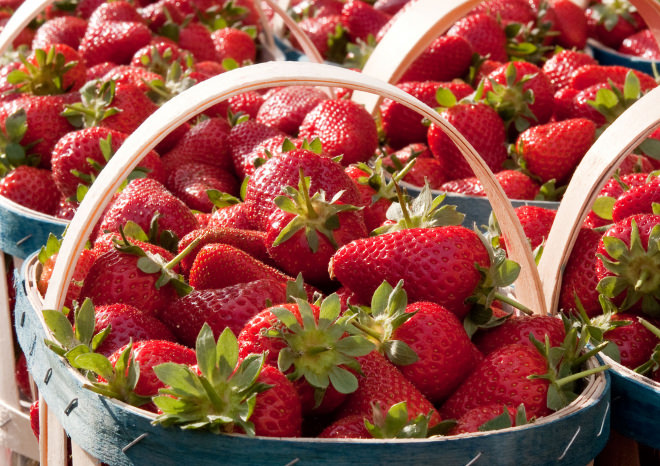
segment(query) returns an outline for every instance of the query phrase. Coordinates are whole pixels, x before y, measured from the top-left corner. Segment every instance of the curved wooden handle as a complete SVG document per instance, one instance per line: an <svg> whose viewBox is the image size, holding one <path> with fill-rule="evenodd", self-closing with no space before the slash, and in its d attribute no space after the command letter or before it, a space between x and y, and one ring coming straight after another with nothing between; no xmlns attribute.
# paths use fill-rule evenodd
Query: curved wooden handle
<svg viewBox="0 0 660 466"><path fill-rule="evenodd" d="M539 264L539 272L543 285L547 308L553 313L557 311L562 275L581 226L599 192L623 159L657 127L660 121L660 87L657 87L635 103L610 125L601 135L583 158L574 173L558 210Z"/></svg>
<svg viewBox="0 0 660 466"><path fill-rule="evenodd" d="M184 122L213 105L242 92L283 85L341 86L367 92L374 92L405 105L442 127L457 145L482 183L508 241L512 258L521 264L522 271L517 285L517 298L524 304L540 313L545 313L541 284L532 255L519 222L508 199L486 164L462 135L433 109L394 86L356 72L329 65L294 62L277 62L260 64L233 70L200 83L169 101L144 121L138 129L131 134L109 162L85 197L70 225L62 245L45 300L45 308L60 309L78 257L93 228L114 193L145 154L155 147L167 134Z"/></svg>
<svg viewBox="0 0 660 466"><path fill-rule="evenodd" d="M28 24L42 11L55 0L25 0L15 11L11 16L0 34L0 55L5 53L10 47L13 41Z"/></svg>
<svg viewBox="0 0 660 466"><path fill-rule="evenodd" d="M482 0L417 0L408 7L392 25L390 29L382 38L371 54L363 69L363 74L375 77L390 83L396 83L411 64L436 38L445 32L459 19L465 15ZM356 92L353 96L353 100L362 104L372 114L377 109L381 96L370 93Z"/></svg>
<svg viewBox="0 0 660 466"><path fill-rule="evenodd" d="M656 42L660 43L660 4L655 0L630 0L630 3L634 5L646 23L655 38Z"/></svg>

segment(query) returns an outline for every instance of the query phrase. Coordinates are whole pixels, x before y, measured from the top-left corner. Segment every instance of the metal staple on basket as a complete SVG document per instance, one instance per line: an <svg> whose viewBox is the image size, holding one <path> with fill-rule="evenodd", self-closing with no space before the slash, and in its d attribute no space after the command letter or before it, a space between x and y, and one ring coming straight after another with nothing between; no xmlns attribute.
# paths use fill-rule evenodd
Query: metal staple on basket
<svg viewBox="0 0 660 466"><path fill-rule="evenodd" d="M581 426L578 426L577 430L571 439L569 443L562 454L557 460L560 461L565 457L571 447L574 443L581 430Z"/></svg>
<svg viewBox="0 0 660 466"><path fill-rule="evenodd" d="M471 466L476 463L476 462L483 454L483 452L479 452L472 460L468 462L465 466Z"/></svg>
<svg viewBox="0 0 660 466"><path fill-rule="evenodd" d="M139 442L148 436L148 433L144 432L146 433L143 433L132 441L122 448L122 452L125 453L131 448Z"/></svg>

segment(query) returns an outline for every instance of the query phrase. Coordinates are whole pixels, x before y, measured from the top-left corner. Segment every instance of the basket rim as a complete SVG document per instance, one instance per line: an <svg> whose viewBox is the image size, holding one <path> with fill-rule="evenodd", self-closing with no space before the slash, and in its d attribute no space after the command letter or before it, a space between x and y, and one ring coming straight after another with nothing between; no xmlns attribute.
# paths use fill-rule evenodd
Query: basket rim
<svg viewBox="0 0 660 466"><path fill-rule="evenodd" d="M588 48L594 49L601 53L605 53L615 57L621 60L627 60L633 63L637 63L651 65L660 63L660 60L654 60L650 59L622 53L614 49L603 44L599 41L593 38L587 38L587 44Z"/></svg>
<svg viewBox="0 0 660 466"><path fill-rule="evenodd" d="M603 354L601 356L604 362L610 366L612 371L618 375L649 390L652 390L660 396L660 383L653 380L640 374L616 361L608 356Z"/></svg>

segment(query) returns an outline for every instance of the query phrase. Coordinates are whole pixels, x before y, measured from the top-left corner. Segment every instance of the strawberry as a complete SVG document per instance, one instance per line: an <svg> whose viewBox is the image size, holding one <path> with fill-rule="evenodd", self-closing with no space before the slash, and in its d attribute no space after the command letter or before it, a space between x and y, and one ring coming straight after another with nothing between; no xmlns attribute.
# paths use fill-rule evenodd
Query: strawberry
<svg viewBox="0 0 660 466"><path fill-rule="evenodd" d="M229 109L235 114L242 113L249 116L252 119L256 119L259 110L264 101L263 97L260 93L253 91L248 91L232 97L228 99L229 105Z"/></svg>
<svg viewBox="0 0 660 466"><path fill-rule="evenodd" d="M375 9L382 11L391 15L393 15L400 11L407 3L408 5L409 0L377 0L373 5Z"/></svg>
<svg viewBox="0 0 660 466"><path fill-rule="evenodd" d="M394 149L399 149L411 143L424 142L428 130L418 113L391 99L383 99L380 108L382 125L387 137L389 145ZM412 81L400 82L397 87L419 99L424 103L432 107L437 106L436 94L439 88L448 89L459 100L473 92L471 87L464 83L443 83L436 81L427 80L422 82L418 81Z"/></svg>
<svg viewBox="0 0 660 466"><path fill-rule="evenodd" d="M357 390L351 394L339 410L338 417L353 415L370 416L372 412L372 405L377 402L383 410L388 410L395 404L405 401L408 409L408 421L420 415L430 415L430 427L441 421L440 415L428 399L393 365L383 356L375 350L366 355L358 358L361 369L361 373Z"/></svg>
<svg viewBox="0 0 660 466"><path fill-rule="evenodd" d="M427 302L417 302L407 306L405 312L415 314L392 332L392 339L405 342L417 355L418 359L414 363L398 367L404 376L432 402L439 402L451 394L469 374L475 365L473 346L462 324L454 314L438 304Z"/></svg>
<svg viewBox="0 0 660 466"><path fill-rule="evenodd" d="M559 34L556 38L556 42L562 47L569 49L573 48L577 50L581 50L585 48L588 33L587 20L581 7L569 0L553 0L550 7L552 10L556 19L553 23L553 29L558 30Z"/></svg>
<svg viewBox="0 0 660 466"><path fill-rule="evenodd" d="M444 35L435 39L410 66L405 72L401 78L400 83L411 81L450 81L465 75L471 63L473 50L469 42L462 37L456 36L448 36Z"/></svg>
<svg viewBox="0 0 660 466"><path fill-rule="evenodd" d="M359 200L357 189L342 167L331 159L306 149L296 149L270 159L263 164L248 181L245 198L245 207L252 223L259 229L266 230L268 225L269 216L279 208L272 202L282 191L283 187L296 185L300 178L300 169L302 168L303 174L311 179L310 191L311 195L323 189L327 197L334 198L338 193L343 192L338 200L346 204L355 205Z"/></svg>
<svg viewBox="0 0 660 466"><path fill-rule="evenodd" d="M515 343L529 346L531 348L535 347L529 339L530 334L540 341L544 341L547 335L551 346L560 346L566 337L566 334L562 320L553 316L535 315L530 316L524 315L520 316L512 316L496 327L484 329L479 329L474 336L473 342L485 357L504 346Z"/></svg>
<svg viewBox="0 0 660 466"><path fill-rule="evenodd" d="M457 419L457 424L451 429L447 435L457 435L467 433L474 433L512 427L526 423L527 420L523 418L518 419L516 410L506 405L495 403L480 406L467 411Z"/></svg>
<svg viewBox="0 0 660 466"><path fill-rule="evenodd" d="M198 363L195 367L173 364L162 365L154 368L156 374L167 388L162 389L154 401L162 413L155 422L166 426L180 424L185 428L203 428L215 433L228 432L246 433L251 436L295 437L301 435L302 419L300 401L292 383L274 367L263 366L263 355L253 355L238 362L236 356L238 350L235 336L228 330L222 333L216 342L209 327L205 326L199 334L195 352ZM205 387L202 391L196 387Z"/></svg>
<svg viewBox="0 0 660 466"><path fill-rule="evenodd" d="M202 163L189 162L180 165L171 171L166 184L170 191L192 209L204 212L212 212L214 205L207 191L212 190L233 195L238 195L239 187L238 181L232 173L215 166Z"/></svg>
<svg viewBox="0 0 660 466"><path fill-rule="evenodd" d="M597 84L613 82L617 87L622 87L625 83L627 74L632 71L638 79L642 91L647 91L656 87L658 85L653 78L646 73L623 66L613 65L584 65L573 72L569 81L568 85L573 88L579 90L583 90L588 88Z"/></svg>
<svg viewBox="0 0 660 466"><path fill-rule="evenodd" d="M45 49L36 49L26 58L21 58L22 66L8 75L8 80L16 86L16 91L35 95L55 95L77 90L84 84L86 77L86 67L75 49L65 44L56 43Z"/></svg>
<svg viewBox="0 0 660 466"><path fill-rule="evenodd" d="M127 186L106 209L97 227L97 233L107 231L119 231L119 227L124 225L129 220L137 224L145 231L149 231L154 215L159 214L158 221L161 230L171 230L179 239L198 227L197 222L189 208L180 200L173 195L161 184L153 179L144 178L131 181Z"/></svg>
<svg viewBox="0 0 660 466"><path fill-rule="evenodd" d="M187 69L187 54L174 43L167 40L152 41L152 42L136 51L130 62L130 66L145 68L165 78L173 63L177 62L183 69Z"/></svg>
<svg viewBox="0 0 660 466"><path fill-rule="evenodd" d="M626 1L617 1L615 2L601 2L595 3L587 8L584 13L586 17L589 36L595 38L605 45L615 49L619 47L623 39L631 35L644 26L643 20L632 4Z"/></svg>
<svg viewBox="0 0 660 466"><path fill-rule="evenodd" d="M356 42L358 40L367 41L369 34L375 38L378 34L378 31L389 21L390 16L384 12L374 9L371 5L360 0L348 0L344 5L341 12L341 20L342 24L346 29L352 42Z"/></svg>
<svg viewBox="0 0 660 466"><path fill-rule="evenodd" d="M91 19L87 29L82 39L78 50L86 65L90 66L104 62L113 62L119 64L128 64L136 51L148 44L151 39L151 33L148 27L141 22L131 21L101 21L94 25Z"/></svg>
<svg viewBox="0 0 660 466"><path fill-rule="evenodd" d="M181 27L178 31L178 37L174 37L168 36L172 39L183 49L191 52L196 61L201 61L212 60L218 61L218 56L216 50L214 41L209 30L202 23L196 22L191 22Z"/></svg>
<svg viewBox="0 0 660 466"><path fill-rule="evenodd" d="M596 65L597 63L595 59L586 53L573 50L562 50L552 55L543 65L542 70L550 80L556 92L569 84L570 77L573 72L582 66L587 65Z"/></svg>
<svg viewBox="0 0 660 466"><path fill-rule="evenodd" d="M23 165L15 168L0 180L0 195L14 202L30 209L50 215L53 215L58 203L57 189L49 170Z"/></svg>
<svg viewBox="0 0 660 466"><path fill-rule="evenodd" d="M504 62L507 62L506 43L506 36L501 26L495 18L485 13L478 13L476 14L471 14L457 21L447 32L447 36L458 36L462 37L468 41L475 52L492 60Z"/></svg>
<svg viewBox="0 0 660 466"><path fill-rule="evenodd" d="M413 301L430 301L444 306L462 317L467 313L468 307L464 302L475 290L480 280L480 274L475 265L475 261L482 267L489 267L489 257L487 251L476 234L460 225L433 228L412 228L354 241L337 250L330 263L330 274L335 277L344 285L356 293L360 300L368 302L376 288L384 281L394 283L403 278L409 299Z"/></svg>
<svg viewBox="0 0 660 466"><path fill-rule="evenodd" d="M495 174L495 176L509 199L514 199L533 200L539 192L539 186L532 178L520 171L514 170L503 170ZM478 196L484 196L486 195L482 185L478 178L474 177L460 179L449 181L442 184L438 189L442 191Z"/></svg>
<svg viewBox="0 0 660 466"><path fill-rule="evenodd" d="M423 187L425 183L427 181L432 189L439 189L445 183L446 179L444 172L444 167L442 162L433 158L421 158L416 160L414 164L402 180L415 186Z"/></svg>
<svg viewBox="0 0 660 466"><path fill-rule="evenodd" d="M493 172L500 171L507 157L506 150L506 131L504 123L495 110L482 103L459 103L441 111L440 115L453 125L473 146ZM442 162L448 179L466 178L474 175L471 169L455 145L443 131L440 127L432 123L428 130L428 145L432 152L434 157Z"/></svg>
<svg viewBox="0 0 660 466"><path fill-rule="evenodd" d="M254 152L256 148L267 140L279 135L284 135L281 131L253 120L247 120L232 127L229 134L228 144L235 171L240 178L244 178L245 176L254 172L256 156Z"/></svg>
<svg viewBox="0 0 660 466"><path fill-rule="evenodd" d="M303 175L301 167L300 179L297 190L291 186L283 188L285 195L276 197L274 201L279 209L271 214L266 236L267 251L278 267L290 275L295 276L301 273L305 281L320 286L327 285L331 282L327 271L329 260L338 248L356 239L368 236L363 215L356 206L337 202L338 193L333 199L326 199L325 192L321 190L312 195L310 193L310 178Z"/></svg>
<svg viewBox="0 0 660 466"><path fill-rule="evenodd" d="M256 46L252 37L243 30L229 27L226 27L215 31L210 34L215 48L217 61L222 62L227 59L232 59L240 66L256 62Z"/></svg>
<svg viewBox="0 0 660 466"><path fill-rule="evenodd" d="M90 27L97 26L105 22L114 22L118 21L123 22L144 22L142 18L134 6L130 3L123 0L109 3L102 3L94 10L89 18Z"/></svg>
<svg viewBox="0 0 660 466"><path fill-rule="evenodd" d="M289 86L281 89L273 93L264 101L257 114L257 121L261 123L275 128L284 133L291 135L296 135L301 124L307 114L319 104L329 98L324 92L317 88L306 86Z"/></svg>
<svg viewBox="0 0 660 466"><path fill-rule="evenodd" d="M193 162L213 165L224 170L233 171L233 164L230 155L229 135L231 128L224 118L215 117L203 119L196 124L179 139L171 150L163 156L163 163L169 168L173 168L184 163Z"/></svg>
<svg viewBox="0 0 660 466"><path fill-rule="evenodd" d="M615 300L622 310L641 308L645 312L654 315L659 311L657 293L659 285L660 275L658 271L660 256L658 252L658 241L660 216L649 214L638 214L624 219L612 225L604 234L598 247L597 274L600 281L598 285L598 291Z"/></svg>
<svg viewBox="0 0 660 466"><path fill-rule="evenodd" d="M349 438L353 438L366 439L373 438L365 425L366 416L359 414L342 417L326 427L318 436L320 438L338 438L342 439Z"/></svg>
<svg viewBox="0 0 660 466"><path fill-rule="evenodd" d="M516 140L516 151L524 162L524 166L533 174L537 176L544 182L554 179L557 183L562 184L569 180L574 170L595 139L596 125L590 120L583 118L576 118L534 126L521 133Z"/></svg>
<svg viewBox="0 0 660 466"><path fill-rule="evenodd" d="M604 339L613 343L617 346L620 358L620 363L626 367L634 369L648 361L655 347L660 341L657 337L640 322L637 315L628 313L621 312L610 316L613 321L626 321L630 323L619 326L607 331L603 335Z"/></svg>
<svg viewBox="0 0 660 466"><path fill-rule="evenodd" d="M602 234L589 228L581 228L563 273L559 304L559 309L576 314L578 310L576 300L578 298L588 317L592 317L600 313L602 309L598 298L599 294L596 289L598 282L596 271L596 253Z"/></svg>
<svg viewBox="0 0 660 466"><path fill-rule="evenodd" d="M524 0L509 1L499 0L486 0L473 8L469 14L487 14L497 19L498 18L507 22L527 23L535 19L534 11L528 2Z"/></svg>
<svg viewBox="0 0 660 466"><path fill-rule="evenodd" d="M37 439L39 441L40 433L39 408L39 399L33 401L30 406L29 413L30 424L32 431Z"/></svg>
<svg viewBox="0 0 660 466"><path fill-rule="evenodd" d="M245 208L245 204L237 201L237 203L218 208L210 217L207 227L215 229L224 228L233 228L245 230L250 230L252 226Z"/></svg>
<svg viewBox="0 0 660 466"><path fill-rule="evenodd" d="M268 254L266 244L266 232L227 227L223 227L215 228L209 227L202 229L194 230L179 240L178 251L183 252L193 240L197 242L197 246L185 257L181 260L181 267L185 275L188 274L198 252L204 245L217 243L228 244L244 251L248 253L255 258L267 263L273 262Z"/></svg>
<svg viewBox="0 0 660 466"><path fill-rule="evenodd" d="M159 318L169 326L179 341L188 346L193 346L199 332L204 324L208 324L215 334L220 335L224 329L228 328L238 334L249 319L271 304L285 303L286 299L286 286L283 282L271 279L259 279L251 282L241 283L217 289L194 290L190 293L173 301L159 312Z"/></svg>
<svg viewBox="0 0 660 466"><path fill-rule="evenodd" d="M522 226L524 234L530 243L532 250L544 243L547 238L550 231L556 215L556 210L530 205L516 207L514 210ZM505 238L502 238L502 247L505 248Z"/></svg>
<svg viewBox="0 0 660 466"><path fill-rule="evenodd" d="M315 17L307 17L298 23L299 28L306 33L323 58L334 61L338 63L342 62L345 58L348 39L346 31L342 26L342 16L338 14ZM295 48L302 49L293 36L289 39Z"/></svg>
<svg viewBox="0 0 660 466"><path fill-rule="evenodd" d="M628 190L622 193L616 200L612 208L612 219L615 223L621 221L630 216L640 214L649 214L653 213L653 203L660 203L659 189L660 183L660 177L655 176L645 183L641 185L632 187Z"/></svg>
<svg viewBox="0 0 660 466"><path fill-rule="evenodd" d="M128 65L114 65L103 74L100 77L101 82L113 81L117 84L131 84L137 87L144 92L148 92L150 89L148 83L153 80L162 79L162 77L156 73L150 71L143 67L139 67ZM96 65L97 66L101 66L104 64Z"/></svg>
<svg viewBox="0 0 660 466"><path fill-rule="evenodd" d="M98 353L108 356L131 341L136 342L146 340L160 340L175 341L174 336L162 321L132 306L124 304L111 304L113 305L97 306L95 312L96 319L94 332L98 333L107 327L111 328L110 332L96 349Z"/></svg>
<svg viewBox="0 0 660 466"><path fill-rule="evenodd" d="M660 49L652 33L649 29L643 29L629 36L623 40L618 50L621 53L640 57L651 60L660 60Z"/></svg>
<svg viewBox="0 0 660 466"><path fill-rule="evenodd" d="M371 158L375 152L378 145L378 133L374 120L364 107L350 100L340 99L329 99L320 103L306 115L299 129L299 137L305 138L309 141L319 137L323 145L324 152L332 157L343 155L341 162L344 166L359 162L364 162Z"/></svg>

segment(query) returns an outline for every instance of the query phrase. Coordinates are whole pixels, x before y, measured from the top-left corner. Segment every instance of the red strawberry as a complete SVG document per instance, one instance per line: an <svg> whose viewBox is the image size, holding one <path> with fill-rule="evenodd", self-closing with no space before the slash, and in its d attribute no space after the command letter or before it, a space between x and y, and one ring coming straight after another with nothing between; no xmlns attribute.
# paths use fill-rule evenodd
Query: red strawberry
<svg viewBox="0 0 660 466"><path fill-rule="evenodd" d="M544 182L554 179L557 183L562 184L569 180L575 168L592 144L595 138L596 125L590 120L583 118L577 118L531 127L520 134L516 142L516 150L525 163L525 167Z"/></svg>
<svg viewBox="0 0 660 466"><path fill-rule="evenodd" d="M578 90L583 90L598 84L613 82L618 87L622 88L625 82L626 76L631 70L636 75L640 82L641 90L646 91L655 88L657 84L653 78L646 73L623 66L611 65L584 65L573 72L569 81L568 85Z"/></svg>
<svg viewBox="0 0 660 466"><path fill-rule="evenodd" d="M528 316L513 316L504 321L502 324L492 328L478 330L473 339L474 343L481 352L486 356L498 350L504 346L515 343L529 346L530 348L534 348L529 338L530 334L540 341L544 341L547 335L551 346L560 346L564 340L566 334L562 320L556 317L540 315Z"/></svg>
<svg viewBox="0 0 660 466"><path fill-rule="evenodd" d="M156 40L136 51L130 62L130 66L145 68L160 75L164 78L167 77L167 72L175 61L184 69L187 68L185 52L174 43L167 40Z"/></svg>
<svg viewBox="0 0 660 466"><path fill-rule="evenodd" d="M399 149L411 143L424 142L427 134L427 127L423 124L421 116L415 111L410 109L403 105L390 99L384 99L380 105L381 119L383 129L387 135L389 145L394 149ZM424 103L432 107L437 106L436 94L439 87L447 89L453 93L457 100L461 99L472 93L473 89L465 83L441 83L437 81L426 80L422 82L416 81L400 82L397 87L419 99Z"/></svg>
<svg viewBox="0 0 660 466"><path fill-rule="evenodd" d="M253 120L247 120L231 128L228 143L235 171L239 178L243 178L247 175L253 173L255 168L255 160L254 151L259 145L267 140L279 135L284 135L281 131Z"/></svg>
<svg viewBox="0 0 660 466"><path fill-rule="evenodd" d="M448 36L460 36L467 40L471 45L475 52L492 60L504 62L507 62L506 43L506 37L502 28L496 19L489 15L482 13L469 15L459 20L451 27L447 33Z"/></svg>
<svg viewBox="0 0 660 466"><path fill-rule="evenodd" d="M532 178L520 171L514 170L503 170L495 174L495 175L507 196L511 199L533 200L538 193L540 187ZM478 178L474 177L460 179L449 181L444 183L438 188L442 191L458 193L477 196L484 196L486 195L482 185Z"/></svg>
<svg viewBox="0 0 660 466"><path fill-rule="evenodd" d="M382 170L382 165L377 161L374 168L367 166L349 165L345 170L348 175L354 182L358 190L360 197L359 206L363 207L362 210L367 231L372 231L383 223L386 219L386 213L396 195L390 191L394 187L384 179L384 173L379 173L379 166Z"/></svg>
<svg viewBox="0 0 660 466"><path fill-rule="evenodd" d="M412 317L399 326L392 334L392 339L405 342L418 356L417 362L399 367L403 375L432 402L441 401L451 394L469 374L475 365L474 348L460 320L451 312L438 304L427 302L417 302L407 306L405 313L415 313Z"/></svg>
<svg viewBox="0 0 660 466"><path fill-rule="evenodd" d="M462 37L456 36L448 36L444 35L435 39L410 66L401 77L400 82L415 81L450 81L465 75L471 63L473 50L469 42Z"/></svg>
<svg viewBox="0 0 660 466"><path fill-rule="evenodd" d="M389 15L373 8L371 5L360 0L348 0L344 5L341 12L341 20L342 24L346 29L352 42L356 42L359 39L366 42L368 37L371 34L374 38L378 35L378 31L391 19Z"/></svg>
<svg viewBox="0 0 660 466"><path fill-rule="evenodd" d="M585 14L589 31L589 36L597 39L604 44L615 49L619 47L623 39L631 35L643 27L644 23L642 18L631 3L627 2L597 2L590 6L585 10Z"/></svg>
<svg viewBox="0 0 660 466"><path fill-rule="evenodd" d="M76 50L69 45L57 43L51 45L44 49L36 49L25 59L20 67L9 76L10 81L17 86L17 91L36 95L55 95L77 90L85 83L86 75L86 67Z"/></svg>
<svg viewBox="0 0 660 466"><path fill-rule="evenodd" d="M572 73L583 65L596 65L597 63L595 59L586 53L573 50L561 50L550 57L543 65L542 70L552 83L556 91L568 85Z"/></svg>
<svg viewBox="0 0 660 466"><path fill-rule="evenodd" d="M216 52L216 59L219 63L226 59L233 59L239 66L256 62L256 46L252 37L244 31L236 28L227 27L214 31L211 36Z"/></svg>
<svg viewBox="0 0 660 466"><path fill-rule="evenodd" d="M178 37L176 41L179 47L192 53L196 61L217 60L217 54L214 41L209 30L202 23L196 22L189 22L188 24L180 28L178 32Z"/></svg>
<svg viewBox="0 0 660 466"><path fill-rule="evenodd" d="M208 164L226 170L233 171L234 166L230 154L229 134L231 129L225 118L214 117L201 120L182 136L168 153L163 156L163 163L170 169L185 163L192 162Z"/></svg>
<svg viewBox="0 0 660 466"><path fill-rule="evenodd" d="M632 187L620 195L615 202L612 209L612 219L615 223L621 221L630 216L640 214L649 214L653 213L653 203L660 203L660 177L655 176L649 181L639 186Z"/></svg>
<svg viewBox="0 0 660 466"><path fill-rule="evenodd" d="M259 279L254 281L237 284L217 289L193 290L191 293L172 302L159 313L159 318L170 327L179 341L188 346L193 346L204 323L208 324L216 335L220 335L225 328L230 328L236 335L240 332L249 319L271 304L277 304L286 302L286 287L283 282L270 279Z"/></svg>
<svg viewBox="0 0 660 466"><path fill-rule="evenodd" d="M4 178L0 179L0 195L18 204L33 210L50 215L54 215L59 199L57 193L57 189L49 170L24 165L17 167L9 172Z"/></svg>
<svg viewBox="0 0 660 466"><path fill-rule="evenodd" d="M467 433L475 433L481 431L481 427L488 422L503 415L506 410L509 420L509 426L515 426L516 416L516 412L513 408L497 403L480 406L469 410L457 419L457 425L451 429L448 435L457 435Z"/></svg>
<svg viewBox="0 0 660 466"><path fill-rule="evenodd" d="M119 64L128 64L136 51L148 44L151 39L151 33L148 27L140 22L130 21L103 21L97 24L92 24L91 20L88 28L80 43L79 52L88 67L103 62L113 62Z"/></svg>
<svg viewBox="0 0 660 466"><path fill-rule="evenodd" d="M482 103L459 103L440 112L441 116L451 123L473 146L493 172L501 171L503 162L507 159L506 146L506 131L504 123L495 110ZM443 162L448 179L466 178L474 175L471 169L455 145L443 131L440 127L432 123L428 130L428 144L435 158Z"/></svg>
<svg viewBox="0 0 660 466"><path fill-rule="evenodd" d="M278 90L269 96L261 106L257 115L257 121L264 124L275 128L284 133L291 135L296 135L301 124L308 113L323 101L329 98L324 92L317 88L306 86L289 86Z"/></svg>
<svg viewBox="0 0 660 466"><path fill-rule="evenodd" d="M618 50L621 53L640 57L651 60L660 60L660 50L653 34L649 29L644 29L630 36L629 36L623 40L621 45Z"/></svg>
<svg viewBox="0 0 660 466"><path fill-rule="evenodd" d="M535 249L546 241L556 215L556 211L554 210L532 205L518 207L514 209L521 224L526 237L529 241L532 249ZM502 247L505 248L505 238L502 238Z"/></svg>
<svg viewBox="0 0 660 466"><path fill-rule="evenodd" d="M113 305L97 306L95 312L96 320L94 334L98 333L107 327L111 327L110 333L95 351L108 356L131 341L135 342L146 340L160 340L175 341L174 336L162 321L132 306L124 304L111 304Z"/></svg>
<svg viewBox="0 0 660 466"><path fill-rule="evenodd" d="M339 410L338 416L343 417L353 415L370 416L372 412L372 403L378 403L383 410L388 410L395 404L405 401L408 409L408 420L412 419L419 415L431 415L430 426L437 424L441 419L437 411L428 399L393 365L376 350L367 355L358 358L362 373L359 377L358 389L351 395Z"/></svg>
<svg viewBox="0 0 660 466"><path fill-rule="evenodd" d="M238 195L239 187L238 181L232 173L215 166L202 163L189 162L178 166L171 171L166 184L173 194L183 201L191 209L204 212L212 212L214 205L207 192L209 189L232 195Z"/></svg>
<svg viewBox="0 0 660 466"><path fill-rule="evenodd" d="M64 305L72 310L74 301L78 301L82 286L82 282L87 275L95 259L95 255L90 249L83 249L78 258L73 275L68 287ZM42 264L42 269L37 286L42 296L45 296L53 271L59 250L60 242L54 237L49 237L47 244L40 252L40 261Z"/></svg>
<svg viewBox="0 0 660 466"><path fill-rule="evenodd" d="M256 119L259 110L264 101L263 96L257 92L253 91L248 91L232 97L228 100L229 104L229 109L235 114L242 113L249 116L252 119Z"/></svg>
<svg viewBox="0 0 660 466"><path fill-rule="evenodd" d="M598 213L593 210L589 212L583 226L591 228L601 227L612 223L612 209L615 200L628 190L646 184L648 177L648 173L633 173L610 178L598 194L598 198L610 198L607 208L598 208L594 205L593 207L597 209ZM596 202L607 202L605 200Z"/></svg>
<svg viewBox="0 0 660 466"><path fill-rule="evenodd" d="M517 0L513 1L505 0L486 0L473 8L470 12L472 14L481 13L488 14L494 18L504 20L507 22L515 22L525 24L535 19L535 15L529 3L524 0Z"/></svg>
<svg viewBox="0 0 660 466"><path fill-rule="evenodd" d="M553 29L558 30L559 34L555 40L559 45L567 49L574 48L581 51L585 47L588 33L587 28L587 21L582 8L575 3L569 0L553 0L550 7L557 19L553 22Z"/></svg>
<svg viewBox="0 0 660 466"><path fill-rule="evenodd" d="M264 163L248 181L245 198L245 206L251 222L259 229L266 230L268 226L268 217L278 209L273 200L281 194L284 187L297 185L300 178L300 169L302 168L303 174L311 178L310 193L314 194L322 189L328 198L332 198L340 192L344 191L338 200L346 204L356 205L359 200L357 189L344 171L343 167L329 158L305 149L296 149L279 156L275 156Z"/></svg>
<svg viewBox="0 0 660 466"><path fill-rule="evenodd" d="M423 187L426 181L432 189L440 189L446 180L443 163L437 159L431 158L422 158L415 160L417 161L402 180L415 186Z"/></svg>
<svg viewBox="0 0 660 466"><path fill-rule="evenodd" d="M134 6L130 3L123 0L109 3L101 3L93 12L89 18L89 22L90 26L96 26L106 21L135 22L144 22L142 18Z"/></svg>
<svg viewBox="0 0 660 466"><path fill-rule="evenodd" d="M642 325L639 321L637 315L628 313L618 313L611 316L611 320L620 321L630 321L628 325L623 325L607 331L603 335L604 339L614 343L617 347L619 351L621 364L631 369L634 369L648 361L655 347L659 342L658 338L649 330Z"/></svg>
<svg viewBox="0 0 660 466"><path fill-rule="evenodd" d="M115 81L116 84L130 84L138 88L144 92L148 92L150 89L147 83L148 83L156 79L163 79L158 74L148 70L146 68L127 65L114 65L101 76L100 78L102 82L109 81Z"/></svg>
<svg viewBox="0 0 660 466"><path fill-rule="evenodd" d="M180 200L174 196L160 183L152 179L145 178L132 180L128 185L107 208L97 228L97 232L110 231L116 232L129 220L135 222L145 231L149 231L154 215L159 214L158 223L161 230L170 230L180 238L198 227L197 222L189 208Z"/></svg>
<svg viewBox="0 0 660 466"><path fill-rule="evenodd" d="M359 438L366 439L373 438L365 426L365 416L361 414L356 414L343 417L334 422L325 428L318 436L320 438Z"/></svg>
<svg viewBox="0 0 660 466"><path fill-rule="evenodd" d="M344 166L359 162L365 162L373 156L378 145L378 132L373 118L363 107L350 100L342 99L329 99L320 103L306 115L299 129L299 137L305 138L309 141L319 137L323 145L324 152L332 157L343 155L341 162Z"/></svg>
<svg viewBox="0 0 660 466"><path fill-rule="evenodd" d="M346 54L345 47L348 40L345 36L345 30L341 27L342 18L340 14L331 15L316 17L307 17L298 23L299 28L306 34L318 50L322 57L326 59L338 62L343 62ZM337 33L338 29L342 35L343 41L337 41L337 46L331 46L331 37ZM293 46L298 49L302 49L293 36L290 39Z"/></svg>
<svg viewBox="0 0 660 466"><path fill-rule="evenodd" d="M301 437L302 415L302 410L299 396L292 382L274 366L263 366L258 378L257 382L271 387L257 395L255 406L250 419L255 425L255 435L275 437Z"/></svg>
<svg viewBox="0 0 660 466"><path fill-rule="evenodd" d="M641 308L644 312L655 313L658 309L657 289L660 285L660 275L657 271L659 266L658 235L660 216L649 214L638 214L624 219L612 225L604 234L598 248L597 272L599 280L598 290L619 304L622 310L634 308Z"/></svg>
<svg viewBox="0 0 660 466"><path fill-rule="evenodd" d="M250 230L252 227L250 220L246 211L244 203L237 203L235 204L219 208L212 214L207 227L215 229L222 228L233 228L246 230Z"/></svg>
<svg viewBox="0 0 660 466"><path fill-rule="evenodd" d="M489 266L488 253L476 234L472 231L460 226L446 226L448 227L406 229L369 238L357 240L339 249L332 259L330 265L330 273L344 285L356 293L360 300L369 302L372 294L383 281L395 283L402 279L409 298L413 301L430 301L443 305L462 318L468 312L468 306L464 302L475 290L480 280L480 274L475 266L475 262L484 268Z"/></svg>
<svg viewBox="0 0 660 466"><path fill-rule="evenodd" d="M563 273L559 305L560 309L568 312L577 313L576 297L579 299L585 311L589 317L593 317L602 311L601 305L598 299L599 294L596 288L598 281L596 270L596 253L602 234L589 228L581 228Z"/></svg>
<svg viewBox="0 0 660 466"><path fill-rule="evenodd" d="M40 436L39 406L39 399L33 401L30 407L29 414L30 424L32 431L37 439L38 440Z"/></svg>

